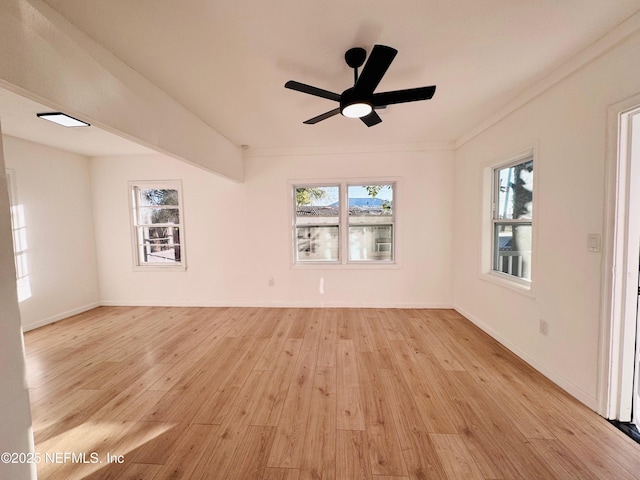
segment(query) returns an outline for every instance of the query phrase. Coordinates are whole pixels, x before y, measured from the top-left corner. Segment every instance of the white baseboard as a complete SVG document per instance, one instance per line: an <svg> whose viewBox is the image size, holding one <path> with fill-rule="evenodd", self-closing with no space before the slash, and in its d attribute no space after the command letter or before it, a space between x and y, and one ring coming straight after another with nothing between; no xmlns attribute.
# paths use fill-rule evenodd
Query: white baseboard
<svg viewBox="0 0 640 480"><path fill-rule="evenodd" d="M101 306L101 302L95 302L79 307L54 315L50 317L27 324L22 324L23 332L25 332L41 327L66 318L76 315Z"/></svg>
<svg viewBox="0 0 640 480"><path fill-rule="evenodd" d="M427 309L453 309L454 307L450 304L431 304L411 303L365 304L353 302L261 302L181 302L171 301L167 302L157 301L128 301L106 300L101 302L101 306L144 306L149 307L153 306L164 307L255 307L266 308L270 307L277 308L379 308Z"/></svg>
<svg viewBox="0 0 640 480"><path fill-rule="evenodd" d="M597 406L597 401L596 397L575 384L571 381L548 366L531 356L516 345L509 341L493 330L485 323L480 319L469 312L457 306L453 306L455 310L497 341L506 348L515 354L561 388L591 409L595 411Z"/></svg>

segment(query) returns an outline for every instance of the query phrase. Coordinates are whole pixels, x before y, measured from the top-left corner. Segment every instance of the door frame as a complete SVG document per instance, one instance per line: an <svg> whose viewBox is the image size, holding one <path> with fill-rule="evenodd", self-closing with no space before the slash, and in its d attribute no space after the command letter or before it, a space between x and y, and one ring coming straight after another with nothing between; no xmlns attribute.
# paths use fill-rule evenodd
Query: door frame
<svg viewBox="0 0 640 480"><path fill-rule="evenodd" d="M640 113L640 93L608 108L607 123L608 128L605 182L605 209L601 279L602 290L601 299L597 404L598 413L608 419L626 422L631 421L634 379L635 343L637 334L636 321L638 306L638 263L640 259L640 162L631 162L631 118Z"/></svg>

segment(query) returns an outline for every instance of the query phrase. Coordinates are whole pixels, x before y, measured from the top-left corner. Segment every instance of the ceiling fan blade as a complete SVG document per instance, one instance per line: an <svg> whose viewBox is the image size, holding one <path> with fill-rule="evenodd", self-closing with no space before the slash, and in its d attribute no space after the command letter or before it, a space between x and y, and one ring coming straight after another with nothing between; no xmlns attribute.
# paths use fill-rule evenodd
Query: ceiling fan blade
<svg viewBox="0 0 640 480"><path fill-rule="evenodd" d="M382 120L379 116L375 111L373 111L367 115L363 117L361 117L361 120L369 127L371 127L377 124L382 122Z"/></svg>
<svg viewBox="0 0 640 480"><path fill-rule="evenodd" d="M436 90L436 86L430 86L426 87L422 87L410 89L377 93L372 95L372 102L375 107L383 106L400 103L427 100L432 98Z"/></svg>
<svg viewBox="0 0 640 480"><path fill-rule="evenodd" d="M329 111L317 116L303 122L305 124L314 124L331 117L339 113L340 113L340 108L337 108L330 111Z"/></svg>
<svg viewBox="0 0 640 480"><path fill-rule="evenodd" d="M394 48L382 45L375 45L372 50L359 78L358 79L354 88L358 93L371 94L378 85L398 52Z"/></svg>
<svg viewBox="0 0 640 480"><path fill-rule="evenodd" d="M340 102L340 95L329 91L308 85L295 81L291 80L285 83L285 88L294 90L332 100Z"/></svg>

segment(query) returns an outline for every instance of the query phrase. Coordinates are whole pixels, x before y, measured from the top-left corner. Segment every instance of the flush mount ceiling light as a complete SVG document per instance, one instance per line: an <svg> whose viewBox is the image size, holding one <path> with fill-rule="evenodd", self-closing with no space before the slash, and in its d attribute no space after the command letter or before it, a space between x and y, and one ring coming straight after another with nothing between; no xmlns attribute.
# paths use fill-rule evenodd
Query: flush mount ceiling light
<svg viewBox="0 0 640 480"><path fill-rule="evenodd" d="M47 113L38 113L37 116L38 117L52 122L66 127L86 127L91 125L85 122L69 116L61 112L49 112Z"/></svg>
<svg viewBox="0 0 640 480"><path fill-rule="evenodd" d="M358 95L354 88L350 88L341 95L340 102L340 113L349 118L363 118L373 112L373 106L369 99L369 95Z"/></svg>
<svg viewBox="0 0 640 480"><path fill-rule="evenodd" d="M345 106L341 112L344 116L351 118L360 118L366 116L372 112L373 108L370 104L360 102Z"/></svg>

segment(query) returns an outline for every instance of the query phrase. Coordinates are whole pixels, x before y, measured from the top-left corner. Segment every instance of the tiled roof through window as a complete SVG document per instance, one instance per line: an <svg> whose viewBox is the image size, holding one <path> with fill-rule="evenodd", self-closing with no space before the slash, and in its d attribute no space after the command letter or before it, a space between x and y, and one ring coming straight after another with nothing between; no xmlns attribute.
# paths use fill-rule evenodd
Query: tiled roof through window
<svg viewBox="0 0 640 480"><path fill-rule="evenodd" d="M305 206L296 206L296 212L298 216L338 216L339 212L339 207L335 206L311 206L305 205ZM379 215L390 215L390 211L380 206L371 206L365 207L357 206L349 207L349 215L356 216Z"/></svg>
<svg viewBox="0 0 640 480"><path fill-rule="evenodd" d="M338 216L339 212L339 208L336 206L296 206L296 212L298 216Z"/></svg>

